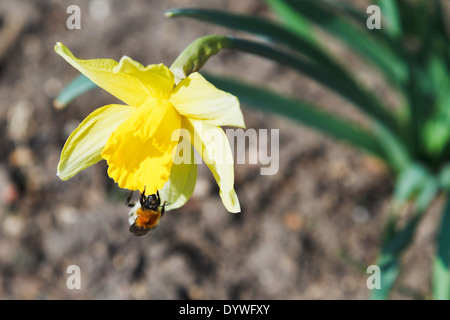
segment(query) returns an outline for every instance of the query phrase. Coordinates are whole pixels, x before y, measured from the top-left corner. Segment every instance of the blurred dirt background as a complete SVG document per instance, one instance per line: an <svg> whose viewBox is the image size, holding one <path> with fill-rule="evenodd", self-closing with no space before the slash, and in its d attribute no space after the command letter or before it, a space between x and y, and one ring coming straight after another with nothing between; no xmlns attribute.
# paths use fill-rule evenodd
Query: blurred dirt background
<svg viewBox="0 0 450 320"><path fill-rule="evenodd" d="M211 33L232 34L237 32L186 19L166 19L163 13L168 9L178 7L209 7L262 16L271 16L269 10L258 1L141 0L123 1L116 0L22 1L2 0L0 4L0 299L368 299L366 267L374 263L383 225L386 219L392 184L382 164L376 160L291 121L242 106L248 129L280 129L279 172L271 176L260 175L261 164L236 164L236 188L242 207L242 214L229 214L222 205L213 177L205 166L201 166L194 196L184 207L167 213L157 229L143 237L134 237L128 230L128 209L124 204L128 191L122 190L107 176L105 163L101 162L65 182L57 178L56 169L61 149L70 132L95 108L115 102L115 98L101 90L94 90L76 100L64 110L55 110L51 102L58 93L78 72L54 52L53 47L57 41L64 43L78 58L119 58L125 54L144 64L163 63L169 65L189 43L198 37ZM279 65L245 54L223 51L208 62L205 70L265 85L277 91L299 97L360 121L365 121L351 106L319 85ZM438 207L426 217L413 246L404 257L404 272L393 299L428 298L430 262L433 252L434 222ZM365 82L391 102L396 100L369 67L346 52L341 44L328 41L331 50ZM71 3L81 7L81 30L68 30L66 9ZM79 265L82 277L80 290L69 290L66 285L67 269L71 265ZM352 1L364 10L368 1ZM252 144L246 152L256 152L258 147Z"/></svg>

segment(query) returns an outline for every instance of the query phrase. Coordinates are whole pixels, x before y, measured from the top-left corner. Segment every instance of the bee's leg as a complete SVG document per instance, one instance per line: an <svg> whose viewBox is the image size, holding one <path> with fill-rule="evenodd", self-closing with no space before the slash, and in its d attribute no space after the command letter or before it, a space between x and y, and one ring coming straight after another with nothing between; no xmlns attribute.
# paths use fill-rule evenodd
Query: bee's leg
<svg viewBox="0 0 450 320"><path fill-rule="evenodd" d="M146 186L144 186L144 189L142 193L141 192L140 201L141 207L144 207L144 205L146 198L145 194Z"/></svg>
<svg viewBox="0 0 450 320"><path fill-rule="evenodd" d="M156 193L157 197L157 204L159 207L161 203L160 194L159 196L159 192L158 189Z"/></svg>
<svg viewBox="0 0 450 320"><path fill-rule="evenodd" d="M167 201L163 201L165 202L160 206L162 207L161 210L161 217L164 215L165 211L165 206L169 205L171 203L167 203Z"/></svg>
<svg viewBox="0 0 450 320"><path fill-rule="evenodd" d="M130 203L133 193L133 192L132 190L126 200L126 205L129 207L134 207L135 203Z"/></svg>

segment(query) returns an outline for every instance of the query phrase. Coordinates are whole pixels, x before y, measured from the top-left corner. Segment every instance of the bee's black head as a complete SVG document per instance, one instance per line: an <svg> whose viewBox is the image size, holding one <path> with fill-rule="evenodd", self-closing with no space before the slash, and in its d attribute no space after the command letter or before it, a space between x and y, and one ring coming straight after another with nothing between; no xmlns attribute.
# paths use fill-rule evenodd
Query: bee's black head
<svg viewBox="0 0 450 320"><path fill-rule="evenodd" d="M146 197L144 193L141 194L140 202L141 206L144 210L148 210L157 211L157 210L161 203L160 198L158 193L156 194L152 194L147 196Z"/></svg>

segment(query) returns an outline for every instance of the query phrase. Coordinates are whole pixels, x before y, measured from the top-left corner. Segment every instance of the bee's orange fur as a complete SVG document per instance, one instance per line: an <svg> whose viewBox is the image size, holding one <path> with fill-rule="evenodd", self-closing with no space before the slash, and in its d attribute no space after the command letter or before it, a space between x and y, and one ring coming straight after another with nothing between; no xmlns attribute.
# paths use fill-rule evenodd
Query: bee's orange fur
<svg viewBox="0 0 450 320"><path fill-rule="evenodd" d="M158 209L158 211L149 210L145 210L141 208L139 208L136 213L137 215L135 222L138 227L142 227L146 229L153 228L157 226L161 217L161 214Z"/></svg>

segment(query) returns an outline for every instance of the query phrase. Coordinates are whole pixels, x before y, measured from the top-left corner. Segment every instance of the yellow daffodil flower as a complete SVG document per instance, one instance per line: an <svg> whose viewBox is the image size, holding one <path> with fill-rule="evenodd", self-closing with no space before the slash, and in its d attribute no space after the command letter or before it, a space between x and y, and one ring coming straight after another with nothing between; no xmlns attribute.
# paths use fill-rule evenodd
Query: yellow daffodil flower
<svg viewBox="0 0 450 320"><path fill-rule="evenodd" d="M105 158L108 165L108 174L121 188L141 191L145 189L147 194L155 194L158 189L162 199L171 203L165 210L179 208L191 197L196 182L197 168L192 151L187 160L186 148L180 151L182 145L181 141L190 143L188 151L196 149L211 171L220 189L220 195L227 210L231 212L240 212L240 206L234 187L234 173L232 152L226 136L221 126L233 126L245 128L243 117L237 97L216 88L195 71L177 84L171 70L162 64L143 66L125 55L119 62L109 59L84 60L76 58L63 44L57 43L54 50L74 67L95 83L122 101L127 105L112 104L96 109L72 132L64 146L58 166L57 175L63 180L67 180L79 172ZM180 138L181 132L188 132L189 136Z"/></svg>

